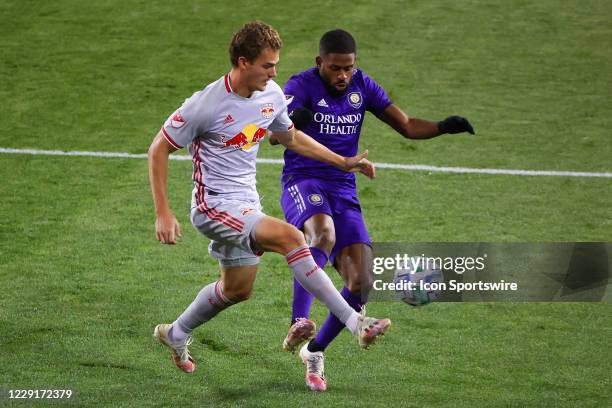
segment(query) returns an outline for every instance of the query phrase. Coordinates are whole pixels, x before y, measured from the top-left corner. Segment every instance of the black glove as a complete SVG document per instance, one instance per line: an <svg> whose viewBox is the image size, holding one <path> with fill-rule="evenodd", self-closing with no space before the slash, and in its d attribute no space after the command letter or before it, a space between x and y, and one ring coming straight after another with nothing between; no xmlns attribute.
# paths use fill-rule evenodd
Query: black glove
<svg viewBox="0 0 612 408"><path fill-rule="evenodd" d="M441 135L447 133L453 134L467 132L471 134L475 134L472 126L466 118L459 116L450 116L443 120L438 123L438 129Z"/></svg>
<svg viewBox="0 0 612 408"><path fill-rule="evenodd" d="M303 129L306 126L313 120L313 115L312 111L306 108L301 107L295 109L289 114L289 118L291 119L294 124L295 128L299 130Z"/></svg>

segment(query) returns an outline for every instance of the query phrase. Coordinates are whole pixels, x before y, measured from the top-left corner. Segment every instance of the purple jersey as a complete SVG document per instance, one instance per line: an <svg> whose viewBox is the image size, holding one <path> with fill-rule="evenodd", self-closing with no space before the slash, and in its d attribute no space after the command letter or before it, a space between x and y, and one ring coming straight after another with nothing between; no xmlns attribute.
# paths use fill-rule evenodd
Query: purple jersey
<svg viewBox="0 0 612 408"><path fill-rule="evenodd" d="M295 75L290 78L285 87L285 93L289 103L288 108L289 112L299 107L309 108L313 113L314 117L313 121L302 129L307 134L337 154L348 157L356 155L358 151L358 145L361 128L366 110L378 114L392 103L383 88L359 69L355 69L349 86L345 93L340 96L334 96L328 92L325 82L319 75L317 68L312 68ZM326 180L348 182L351 186L355 186L355 173L347 173L333 166L303 156L291 150L285 150L284 157L285 165L283 171L283 184L287 183L296 178L307 177L322 178Z"/></svg>

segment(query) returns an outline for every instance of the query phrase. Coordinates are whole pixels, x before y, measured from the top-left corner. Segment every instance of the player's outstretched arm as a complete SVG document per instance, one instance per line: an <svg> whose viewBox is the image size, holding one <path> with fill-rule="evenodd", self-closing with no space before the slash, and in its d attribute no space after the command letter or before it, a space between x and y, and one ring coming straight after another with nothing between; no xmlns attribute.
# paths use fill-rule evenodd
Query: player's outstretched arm
<svg viewBox="0 0 612 408"><path fill-rule="evenodd" d="M352 157L344 157L337 154L304 133L298 130L293 129L286 132L275 132L270 136L286 147L306 157L330 164L342 170L349 172L359 172L372 179L375 178L375 166L366 158L368 154L367 150L362 153Z"/></svg>
<svg viewBox="0 0 612 408"><path fill-rule="evenodd" d="M412 118L405 114L400 108L391 103L383 112L378 115L378 118L390 126L405 137L412 139L427 139L439 136L448 133L452 134L466 132L474 135L474 129L467 119L460 116L451 116L439 122L432 121L416 118Z"/></svg>
<svg viewBox="0 0 612 408"><path fill-rule="evenodd" d="M280 144L280 143L277 138L275 133L271 133L269 138L269 142L272 146Z"/></svg>
<svg viewBox="0 0 612 408"><path fill-rule="evenodd" d="M302 107L298 107L289 113L289 117L294 124L296 130L301 130L313 120L313 115L312 111L306 108ZM274 134L270 134L269 141L271 145L277 145L280 143L277 139Z"/></svg>
<svg viewBox="0 0 612 408"><path fill-rule="evenodd" d="M169 207L167 196L167 178L169 154L177 150L165 138L160 131L156 136L148 150L149 177L154 201L156 216L156 237L162 244L175 244L177 239L181 234L180 226L176 218Z"/></svg>

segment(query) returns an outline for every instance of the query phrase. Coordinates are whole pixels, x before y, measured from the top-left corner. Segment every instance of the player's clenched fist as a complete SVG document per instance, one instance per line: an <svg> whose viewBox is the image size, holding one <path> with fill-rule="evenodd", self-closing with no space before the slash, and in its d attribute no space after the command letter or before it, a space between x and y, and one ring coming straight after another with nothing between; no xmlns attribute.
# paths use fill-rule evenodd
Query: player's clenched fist
<svg viewBox="0 0 612 408"><path fill-rule="evenodd" d="M176 244L177 237L181 237L181 232L180 225L175 216L171 213L166 214L162 214L157 216L155 225L156 231L156 238L163 244Z"/></svg>

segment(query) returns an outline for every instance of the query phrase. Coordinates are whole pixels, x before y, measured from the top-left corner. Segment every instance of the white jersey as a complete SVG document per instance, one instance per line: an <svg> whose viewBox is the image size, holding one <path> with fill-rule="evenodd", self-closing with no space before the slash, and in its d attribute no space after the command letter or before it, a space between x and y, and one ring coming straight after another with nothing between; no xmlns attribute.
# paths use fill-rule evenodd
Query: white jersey
<svg viewBox="0 0 612 408"><path fill-rule="evenodd" d="M168 118L162 127L162 132L169 143L178 149L188 145L193 162L193 174L194 186L192 207L203 205L205 193L222 197L255 200L259 199L256 187L256 158L260 141L265 137L268 129L274 132L284 132L293 128L293 124L288 116L286 99L279 85L270 79L264 91L256 91L248 98L242 97L232 91L230 84L229 75L225 75L202 90L194 93L183 105Z"/></svg>

